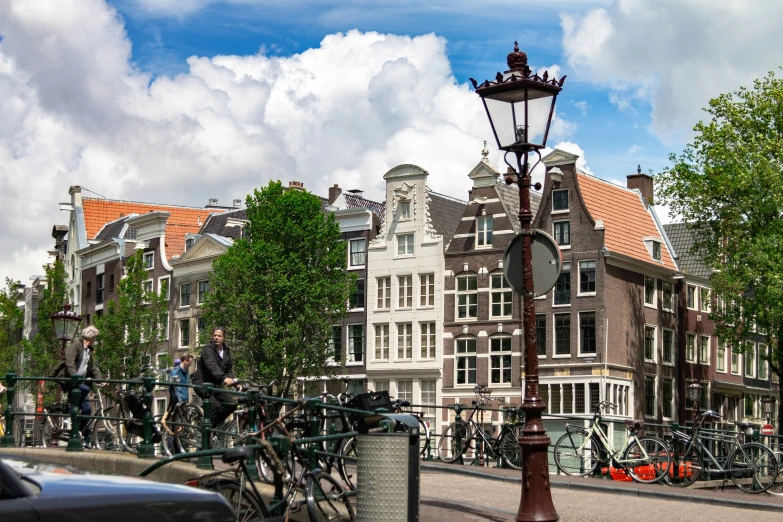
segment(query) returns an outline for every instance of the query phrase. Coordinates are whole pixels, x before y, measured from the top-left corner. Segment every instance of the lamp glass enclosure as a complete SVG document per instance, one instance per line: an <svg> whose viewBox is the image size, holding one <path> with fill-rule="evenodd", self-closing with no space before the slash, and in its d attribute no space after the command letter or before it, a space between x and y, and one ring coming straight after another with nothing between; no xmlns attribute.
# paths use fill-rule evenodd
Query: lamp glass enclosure
<svg viewBox="0 0 783 522"><path fill-rule="evenodd" d="M696 403L699 399L699 393L702 386L698 383L692 383L688 385L687 390L688 399L693 403Z"/></svg>
<svg viewBox="0 0 783 522"><path fill-rule="evenodd" d="M761 401L763 412L765 418L771 418L774 401L771 397L763 397Z"/></svg>
<svg viewBox="0 0 783 522"><path fill-rule="evenodd" d="M51 317L55 338L62 341L70 341L74 339L78 330L82 317L70 311L70 305L66 304L64 310L51 315Z"/></svg>

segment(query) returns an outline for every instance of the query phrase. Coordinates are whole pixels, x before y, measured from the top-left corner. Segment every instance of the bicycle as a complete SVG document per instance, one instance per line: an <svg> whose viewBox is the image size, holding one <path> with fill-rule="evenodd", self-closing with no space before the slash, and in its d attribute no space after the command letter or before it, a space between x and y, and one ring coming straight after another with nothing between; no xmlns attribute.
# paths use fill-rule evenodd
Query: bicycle
<svg viewBox="0 0 783 522"><path fill-rule="evenodd" d="M117 411L121 420L115 420L117 437L123 449L131 453L138 453L139 440L144 438L143 419L147 411L147 407L144 397L144 390L133 390L128 388L118 390L116 397ZM155 416L156 421L152 425L151 443L156 444L161 443L163 436L157 424L163 416ZM140 385L144 376L149 372L162 374L164 381L169 379L169 373L165 370L151 368L145 370L140 376L131 380ZM166 444L162 444L163 453L170 456L170 452Z"/></svg>
<svg viewBox="0 0 783 522"><path fill-rule="evenodd" d="M484 455L494 459L501 459L509 467L516 469L521 469L521 450L518 443L521 427L515 422L504 422L497 437L493 437L484 430L482 422L478 423L473 419L477 412L483 422L483 412L487 403L490 399L491 390L475 385L474 390L477 399L472 401L473 408L466 421L456 421L446 427L441 436L438 448L438 454L441 460L446 463L456 462L471 449L475 457L482 459Z"/></svg>
<svg viewBox="0 0 783 522"><path fill-rule="evenodd" d="M15 445L20 448L25 445L27 439L23 424L23 419L24 413L15 411L13 417L13 429ZM5 435L6 422L5 413L5 408L0 407L0 439ZM7 388L3 388L0 392L0 397L4 394Z"/></svg>
<svg viewBox="0 0 783 522"><path fill-rule="evenodd" d="M783 496L783 443L779 442L777 444L777 449L772 450L778 465L778 475L773 483L767 491L767 493L778 496Z"/></svg>
<svg viewBox="0 0 783 522"><path fill-rule="evenodd" d="M594 473L599 464L611 464L616 468L622 469L634 480L644 483L655 483L666 477L670 462L670 453L667 444L662 440L653 436L639 437L638 435L644 428L644 420L626 420L625 425L629 433L625 445L619 450L613 446L600 423L603 419L603 409L617 407L607 401L600 401L596 407L592 420L587 428L566 424L566 433L559 438L554 447L554 460L557 467L564 474L574 476L586 476Z"/></svg>
<svg viewBox="0 0 783 522"><path fill-rule="evenodd" d="M736 487L744 492L757 494L769 490L776 481L778 469L778 462L772 451L764 445L755 442L739 443L739 433L702 433L704 420L717 420L722 417L716 411L708 410L698 416L691 435L672 428L672 441L669 447L673 464L666 475L666 483L672 486L685 487L691 485L704 474L722 476L725 484L726 477L730 478ZM703 442L710 441L735 448L728 454L723 465ZM740 429L748 428L750 424L742 422L733 423ZM705 456L708 461L705 468Z"/></svg>
<svg viewBox="0 0 783 522"><path fill-rule="evenodd" d="M71 405L67 401L44 404L36 415L36 419L40 419L37 423L33 436L33 444L37 443L44 447L58 447L60 442L68 442L71 436L70 416L62 416L70 413ZM84 445L85 433L90 433L89 444L84 446L89 449L103 450L116 443L117 433L110 421L105 417L111 417L116 408L112 406L106 406L100 387L90 392L93 397L89 399L92 404L95 418L89 419L84 430L80 429L78 433Z"/></svg>

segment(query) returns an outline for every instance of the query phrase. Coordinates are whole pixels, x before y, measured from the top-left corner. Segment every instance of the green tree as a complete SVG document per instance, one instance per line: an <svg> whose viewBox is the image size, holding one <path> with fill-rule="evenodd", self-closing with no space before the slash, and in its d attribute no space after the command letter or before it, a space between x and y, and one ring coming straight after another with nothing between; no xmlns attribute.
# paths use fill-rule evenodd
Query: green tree
<svg viewBox="0 0 783 522"><path fill-rule="evenodd" d="M278 380L283 394L288 394L299 378L328 375L335 371L334 352L328 348L332 324L345 317L349 297L356 287L355 276L346 272L346 248L333 215L322 211L320 198L305 191L283 189L281 182L273 182L247 197L247 216L249 221L244 239L237 240L226 253L214 262L210 285L211 291L204 304L204 320L208 330L217 325L225 325L238 373L257 380Z"/></svg>
<svg viewBox="0 0 783 522"><path fill-rule="evenodd" d="M138 250L127 259L125 267L126 274L117 286L117 299L107 302L104 314L96 319L96 326L100 331L98 347L95 352L96 362L104 375L116 379L136 378L143 370L145 358L153 356L158 350L160 343L168 337L168 301L167 297L168 287L161 288L159 294L144 286L149 276L143 265L143 250ZM164 280L163 285L169 284Z"/></svg>
<svg viewBox="0 0 783 522"><path fill-rule="evenodd" d="M22 285L6 277L6 288L0 291L0 380L9 372L19 372L19 359L22 348L21 335L23 327L24 315L23 310L17 306L17 295Z"/></svg>
<svg viewBox="0 0 783 522"><path fill-rule="evenodd" d="M67 274L63 263L58 260L51 264L44 265L46 285L41 291L38 308L39 326L38 330L31 341L25 343L24 353L23 374L31 376L48 376L61 358L62 342L54 338L51 326L50 315L62 310L66 301L67 285Z"/></svg>
<svg viewBox="0 0 783 522"><path fill-rule="evenodd" d="M695 239L694 252L699 252L713 271L711 285L720 302L713 309L712 318L717 322L716 335L731 345L736 352L745 350L745 340L756 331L766 334L769 353L760 356L779 380L783 374L783 222L783 82L771 71L765 78L755 81L753 87L722 95L712 100L705 110L712 118L707 122L701 121L694 127L695 138L680 155L671 154L672 165L658 177L660 199L669 205L673 216L680 215L689 226ZM778 396L778 419L783 420L783 391Z"/></svg>

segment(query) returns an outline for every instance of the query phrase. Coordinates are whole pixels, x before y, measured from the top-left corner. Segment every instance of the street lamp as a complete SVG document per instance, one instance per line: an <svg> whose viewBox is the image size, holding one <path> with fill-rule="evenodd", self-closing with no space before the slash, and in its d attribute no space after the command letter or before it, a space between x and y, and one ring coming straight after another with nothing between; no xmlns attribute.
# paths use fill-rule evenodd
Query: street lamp
<svg viewBox="0 0 783 522"><path fill-rule="evenodd" d="M762 406L764 415L767 420L767 424L771 423L772 413L772 407L775 401L771 396L766 396L761 399Z"/></svg>
<svg viewBox="0 0 783 522"><path fill-rule="evenodd" d="M525 398L521 407L525 414L525 423L518 441L522 452L522 491L516 521L555 521L559 519L551 498L548 465L548 449L550 442L541 419L541 413L545 407L539 394L538 359L537 355L531 245L534 232L531 225L533 216L530 206L531 175L528 167L529 153L534 152L541 159L540 150L545 147L554 111L556 97L561 90L565 76L559 80L549 77L546 71L540 76L532 72L528 65L526 53L520 52L516 41L514 51L507 56L508 71L497 74L494 81L486 81L481 84L471 79L475 91L481 98L499 149L516 156L516 181L510 176L506 178L506 184L517 183L520 191L520 206L519 215L522 231L523 312L525 379Z"/></svg>
<svg viewBox="0 0 783 522"><path fill-rule="evenodd" d="M52 322L55 338L62 341L61 358L63 357L66 344L72 341L75 336L82 318L81 316L71 311L71 306L67 301L64 305L63 310L50 315Z"/></svg>
<svg viewBox="0 0 783 522"><path fill-rule="evenodd" d="M698 401L700 397L701 385L697 380L687 386L687 395L691 403L692 409L693 411L692 416L692 420L695 426L697 411L698 413Z"/></svg>

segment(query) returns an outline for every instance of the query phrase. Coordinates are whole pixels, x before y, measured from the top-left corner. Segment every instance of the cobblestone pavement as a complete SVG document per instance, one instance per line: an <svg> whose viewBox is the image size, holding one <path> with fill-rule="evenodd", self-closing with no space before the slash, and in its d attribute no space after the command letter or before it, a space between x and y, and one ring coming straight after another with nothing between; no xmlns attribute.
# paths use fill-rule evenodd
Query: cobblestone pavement
<svg viewBox="0 0 783 522"><path fill-rule="evenodd" d="M638 497L627 494L552 488L552 498L561 521L568 522L630 520L638 522L721 520L752 520L756 522L780 522L783 518L782 512L719 506L690 501L686 496L682 501L651 497ZM518 507L520 492L520 483L499 481L422 469L421 482L421 522L476 520L503 521L513 520Z"/></svg>

